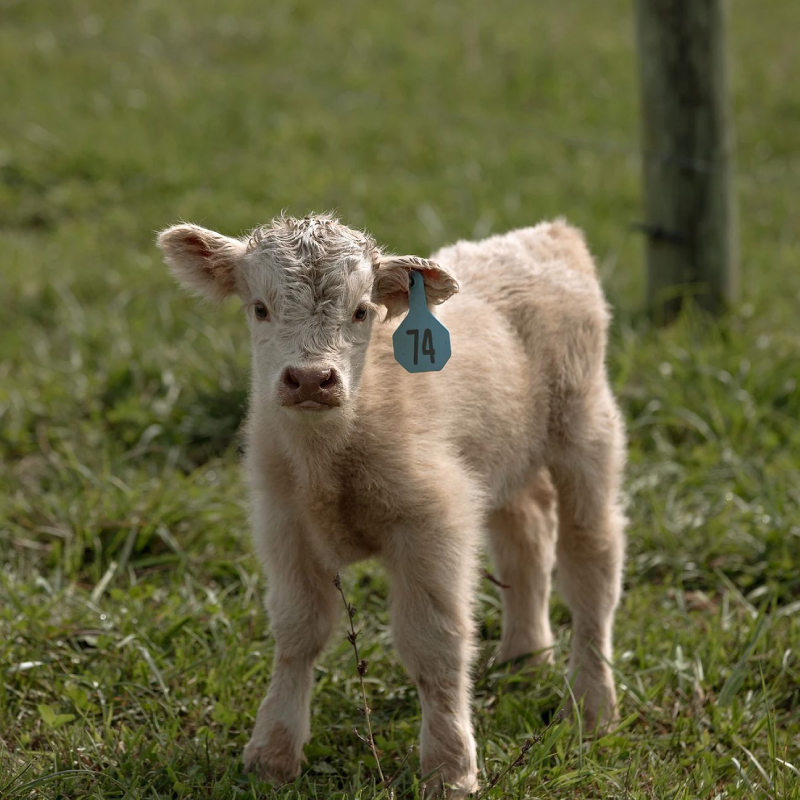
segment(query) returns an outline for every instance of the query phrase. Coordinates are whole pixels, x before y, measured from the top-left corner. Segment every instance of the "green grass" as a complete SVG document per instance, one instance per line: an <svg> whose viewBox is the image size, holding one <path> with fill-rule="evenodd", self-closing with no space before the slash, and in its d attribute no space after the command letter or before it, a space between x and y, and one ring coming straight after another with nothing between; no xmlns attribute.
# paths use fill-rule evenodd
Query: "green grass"
<svg viewBox="0 0 800 800"><path fill-rule="evenodd" d="M393 248L424 253L443 243L565 214L586 230L617 311L609 366L630 427L629 558L614 654L624 723L616 733L587 743L569 723L547 724L563 699L569 616L557 598L558 665L522 682L490 664L500 629L496 588L485 582L480 605L482 640L474 707L483 779L511 765L527 736L538 739L521 766L513 768L489 797L800 798L800 398L798 375L800 277L796 210L800 199L798 3L732 1L732 40L742 242L743 302L717 326L687 315L669 330L652 330L642 315L643 245L630 224L641 219L632 5L628 0L543 2L265 3L1 0L0 65L5 85L0 143L0 797L253 798L269 791L241 773L241 753L269 675L271 643L259 599L263 588L249 543L236 435L246 399L247 337L236 307L212 310L178 294L153 247L153 231L181 217L236 234L286 209L297 214L331 207ZM375 730L385 772L397 774L398 797L418 797L416 739L419 722L418 698L389 644L385 576L369 563L345 575L348 597L357 607ZM374 797L376 765L351 729L362 726L358 682L342 619L341 631L318 666L307 770L280 797Z"/></svg>

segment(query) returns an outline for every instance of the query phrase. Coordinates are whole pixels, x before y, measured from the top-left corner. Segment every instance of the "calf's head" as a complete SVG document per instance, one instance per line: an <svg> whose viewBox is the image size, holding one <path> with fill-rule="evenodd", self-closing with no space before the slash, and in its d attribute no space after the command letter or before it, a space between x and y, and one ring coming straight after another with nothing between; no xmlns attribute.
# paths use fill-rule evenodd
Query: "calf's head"
<svg viewBox="0 0 800 800"><path fill-rule="evenodd" d="M369 236L346 227L328 215L298 219L282 217L254 230L249 236L237 240L194 225L180 224L162 231L157 240L175 277L187 288L206 297L219 300L235 294L241 299L251 331L255 402L273 404L293 419L315 420L331 419L346 411L359 384L375 319L385 311L389 317L408 308L408 272L417 270L423 277L429 303L441 303L458 290L457 280L447 269L425 258L385 255Z"/></svg>

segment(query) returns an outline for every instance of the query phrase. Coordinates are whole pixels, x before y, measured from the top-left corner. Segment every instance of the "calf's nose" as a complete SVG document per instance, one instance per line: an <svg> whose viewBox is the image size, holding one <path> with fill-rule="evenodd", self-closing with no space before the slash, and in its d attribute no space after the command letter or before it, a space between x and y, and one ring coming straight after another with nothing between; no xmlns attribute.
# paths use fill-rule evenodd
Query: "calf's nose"
<svg viewBox="0 0 800 800"><path fill-rule="evenodd" d="M283 375L283 384L292 394L308 394L327 393L332 391L338 386L338 377L336 371L330 368L318 367L292 367L285 369Z"/></svg>

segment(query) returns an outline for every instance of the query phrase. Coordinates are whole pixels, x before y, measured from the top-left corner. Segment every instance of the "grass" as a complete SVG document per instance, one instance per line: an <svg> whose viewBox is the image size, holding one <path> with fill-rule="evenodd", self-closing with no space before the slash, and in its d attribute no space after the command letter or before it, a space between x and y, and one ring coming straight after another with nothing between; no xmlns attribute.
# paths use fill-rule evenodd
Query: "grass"
<svg viewBox="0 0 800 800"><path fill-rule="evenodd" d="M363 729L359 679L344 626L318 666L308 764L298 782L274 794L242 773L241 754L268 678L272 644L259 600L263 588L247 537L246 500L238 475L237 432L246 399L246 334L236 308L208 309L177 293L153 246L153 231L181 217L235 234L287 208L293 214L331 207L393 248L423 252L459 237L478 236L564 213L586 229L617 312L609 366L630 427L629 558L614 654L624 723L606 738L588 742L568 723L548 724L563 698L569 617L557 597L552 604L558 635L557 665L524 682L490 663L499 633L498 590L484 581L480 605L482 636L474 704L483 780L509 770L487 798L800 798L800 466L797 305L800 300L796 211L800 190L797 144L800 5L776 0L767 12L743 0L731 0L742 247L743 302L716 326L688 314L668 330L652 330L641 313L643 246L630 224L640 219L636 71L631 4L626 0L519 3L437 2L319 4L301 0L266 6L253 0L36 3L1 0L0 63L6 84L0 136L0 796L11 798L372 797L378 793L375 759L351 729ZM416 739L419 723L418 699L389 644L385 576L369 563L343 576L348 599L355 605L376 742L400 797L418 797ZM528 737L535 741L520 766L510 768Z"/></svg>

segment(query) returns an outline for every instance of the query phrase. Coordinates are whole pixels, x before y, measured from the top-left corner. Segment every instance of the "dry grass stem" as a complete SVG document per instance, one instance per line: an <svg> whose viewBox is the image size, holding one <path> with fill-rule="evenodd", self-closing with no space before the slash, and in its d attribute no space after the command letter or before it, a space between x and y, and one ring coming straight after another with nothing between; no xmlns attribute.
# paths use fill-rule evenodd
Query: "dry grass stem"
<svg viewBox="0 0 800 800"><path fill-rule="evenodd" d="M357 610L347 600L341 582L340 575L338 571L334 579L334 584L340 594L348 616L348 621L350 629L347 638L353 648L357 672L358 674L366 723L367 737L362 736L354 727L355 732L359 739L367 744L370 748L376 763L381 782L388 790L389 784L384 775L373 736L371 722L371 712L368 704L364 680L368 667L368 662L360 658L357 641L358 633L354 627L353 620ZM394 793L389 790L390 798Z"/></svg>

